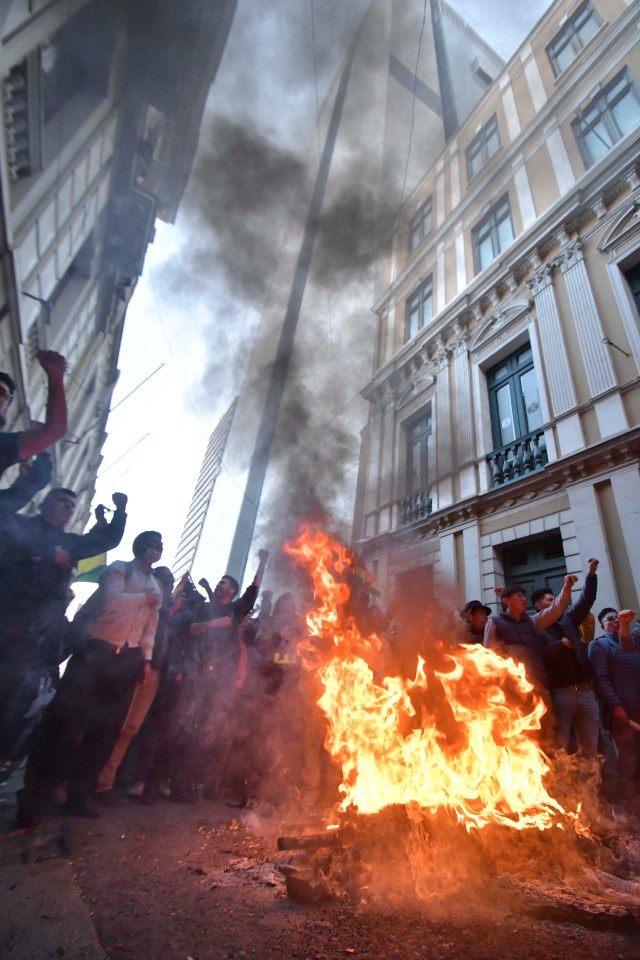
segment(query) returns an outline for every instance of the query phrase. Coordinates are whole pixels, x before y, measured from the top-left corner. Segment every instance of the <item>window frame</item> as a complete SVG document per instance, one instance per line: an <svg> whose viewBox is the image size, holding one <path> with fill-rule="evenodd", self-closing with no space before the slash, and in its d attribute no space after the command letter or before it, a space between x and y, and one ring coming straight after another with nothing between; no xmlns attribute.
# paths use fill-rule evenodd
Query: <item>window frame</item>
<svg viewBox="0 0 640 960"><path fill-rule="evenodd" d="M499 236L499 226L508 219L511 229L511 235L510 244L515 238L515 231L511 212L510 199L508 191L491 205L489 209L472 229L471 234L475 271L477 275L488 267L509 245L500 246ZM481 243L479 241L479 234L486 224L489 228L489 237L491 241L493 255L487 263L482 264L480 260ZM496 218L500 208L506 204L507 217Z"/></svg>
<svg viewBox="0 0 640 960"><path fill-rule="evenodd" d="M472 140L466 149L467 176L469 181L475 178L487 164L492 157L500 150L501 144L499 127L496 113L494 113ZM494 134L498 141L491 150L490 146ZM480 165L474 169L474 164L477 157L480 157Z"/></svg>
<svg viewBox="0 0 640 960"><path fill-rule="evenodd" d="M429 274L412 292L406 299L405 310L405 343L414 338L433 318L433 274ZM415 330L411 333L411 320L414 313L413 303L416 302L418 319L418 325ZM428 302L429 304L428 316L426 316L424 305Z"/></svg>
<svg viewBox="0 0 640 960"><path fill-rule="evenodd" d="M589 0L585 0L562 25L545 49L556 78L572 65L581 52L596 34L602 25L602 19ZM573 57L565 66L561 66L556 59L559 52L563 51L569 45L573 52ZM583 43L579 30L592 19L596 28L594 33ZM557 47L562 44L559 51L552 48ZM580 23L585 14L588 14Z"/></svg>
<svg viewBox="0 0 640 960"><path fill-rule="evenodd" d="M523 376L533 371L536 377L536 385L538 397L538 406L540 410L540 385L530 342L527 341L486 370L486 379L492 437L493 451L497 451L516 442L543 427L530 429L527 420L528 415L525 406L524 396L520 387L520 382ZM514 438L506 443L502 443L501 429L498 401L498 393L505 385L509 386L513 422ZM506 365L508 372L499 378L495 374ZM519 358L527 352L532 355L524 361Z"/></svg>
<svg viewBox="0 0 640 960"><path fill-rule="evenodd" d="M416 249L425 238L431 233L433 228L432 217L433 210L432 205L432 196L429 196L418 208L416 212L409 222L408 243L408 250L410 254ZM428 228L426 225L428 218Z"/></svg>
<svg viewBox="0 0 640 960"><path fill-rule="evenodd" d="M411 497L429 490L430 484L430 452L433 439L433 419L431 403L420 412L404 424L406 443L406 481L405 486L406 496ZM415 447L420 443L420 455L421 459L418 472L420 477L420 483L416 489L412 489L411 479L414 473L413 469L414 459L413 455ZM423 423L425 428L420 432L416 431ZM417 432L412 436L413 431Z"/></svg>
<svg viewBox="0 0 640 960"><path fill-rule="evenodd" d="M633 131L622 132L612 111L628 94L632 94L638 107L638 123L636 127L640 126L640 90L634 78L626 66L605 85L577 114L571 125L584 162L587 169L600 161L602 157L593 158L584 137L599 123L603 121L608 134L612 134L612 143L607 148L607 153L621 140ZM621 81L625 81L625 91L609 100L609 96ZM598 113L597 118L588 125L585 124L584 116L596 109ZM600 107L603 101L606 106Z"/></svg>

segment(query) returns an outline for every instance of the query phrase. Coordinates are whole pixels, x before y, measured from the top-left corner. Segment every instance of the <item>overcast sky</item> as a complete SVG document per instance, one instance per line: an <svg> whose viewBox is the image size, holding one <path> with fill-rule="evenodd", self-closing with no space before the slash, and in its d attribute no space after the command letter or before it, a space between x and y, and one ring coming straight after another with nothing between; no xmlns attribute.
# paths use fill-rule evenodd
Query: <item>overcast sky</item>
<svg viewBox="0 0 640 960"><path fill-rule="evenodd" d="M112 408L162 364L162 369L111 413L95 503L108 503L113 490L121 490L130 496L128 531L116 555L127 556L133 537L143 529L159 529L165 537L165 563L172 563L211 430L240 388L249 341L256 326L270 252L277 248L277 237L264 249L246 248L255 287L245 296L243 264L224 262L230 231L242 230L243 221L231 207L216 228L207 218L207 204L202 202L202 177L211 152L223 143L228 150L230 173L247 150L243 137L247 130L260 149L261 175L272 158L274 170L282 170L283 156L294 170L296 153L303 156L314 133L317 98L320 102L341 60L344 48L366 8L367 0L239 0L231 35L208 104L195 171L175 226L158 223L155 243L149 248L143 274L129 307L119 362L121 375L113 397ZM543 0L492 0L451 0L451 5L507 61L549 4ZM284 220L276 205L287 198L286 186L276 179L264 193L267 212L275 224ZM222 575L227 556L220 556L220 568L207 574L212 581ZM224 192L224 165L216 188ZM253 171L249 168L245 188L250 191Z"/></svg>

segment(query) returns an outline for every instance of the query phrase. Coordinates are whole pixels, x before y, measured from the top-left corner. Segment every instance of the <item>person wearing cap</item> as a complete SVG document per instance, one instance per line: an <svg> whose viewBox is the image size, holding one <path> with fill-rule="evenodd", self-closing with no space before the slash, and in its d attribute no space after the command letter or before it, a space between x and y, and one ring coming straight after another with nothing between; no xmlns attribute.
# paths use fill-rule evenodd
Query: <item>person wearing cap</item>
<svg viewBox="0 0 640 960"><path fill-rule="evenodd" d="M0 431L0 477L9 466L21 461L25 461L42 452L65 435L67 427L67 409L63 382L66 363L64 357L53 351L38 351L37 358L47 377L48 383L47 410L44 423L38 424L27 430L15 433ZM12 378L5 371L0 371L0 428L5 426L8 409L13 400L16 386Z"/></svg>
<svg viewBox="0 0 640 960"><path fill-rule="evenodd" d="M472 600L467 602L460 612L460 617L463 623L457 625L456 636L457 643L482 644L484 640L484 636L485 626L488 618L492 612L491 608L483 604L478 600Z"/></svg>

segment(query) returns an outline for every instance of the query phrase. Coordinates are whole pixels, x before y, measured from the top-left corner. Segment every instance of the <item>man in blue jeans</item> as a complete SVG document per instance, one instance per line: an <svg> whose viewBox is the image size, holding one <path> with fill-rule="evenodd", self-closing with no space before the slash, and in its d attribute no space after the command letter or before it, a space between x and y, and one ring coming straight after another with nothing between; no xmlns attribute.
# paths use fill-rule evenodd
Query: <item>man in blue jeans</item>
<svg viewBox="0 0 640 960"><path fill-rule="evenodd" d="M598 619L604 632L600 637L594 639L589 646L589 656L603 707L608 714L607 722L614 740L618 757L618 773L623 803L628 813L637 815L638 795L638 780L640 776L640 734L629 725L629 720L640 724L640 639L630 636L630 622L635 618L635 610L623 610L619 612L609 607L599 611Z"/></svg>
<svg viewBox="0 0 640 960"><path fill-rule="evenodd" d="M597 754L599 733L599 712L594 690L592 671L586 645L582 643L579 628L596 600L598 559L590 559L583 589L577 601L568 608L556 622L543 629L540 634L556 719L557 733L561 745L568 753L572 730L576 739L580 755L585 758L592 758ZM537 611L547 609L553 603L554 597L548 587L532 591L531 602Z"/></svg>

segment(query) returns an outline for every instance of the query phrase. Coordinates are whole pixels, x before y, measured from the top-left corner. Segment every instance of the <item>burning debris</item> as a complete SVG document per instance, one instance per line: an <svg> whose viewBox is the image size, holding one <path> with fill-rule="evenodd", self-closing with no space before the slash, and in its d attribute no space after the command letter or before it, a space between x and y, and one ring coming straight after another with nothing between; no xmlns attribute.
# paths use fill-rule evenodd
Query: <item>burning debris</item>
<svg viewBox="0 0 640 960"><path fill-rule="evenodd" d="M283 867L290 897L310 903L331 896L353 898L412 894L434 903L464 888L465 899L486 907L529 899L552 917L596 919L603 923L636 923L640 917L640 846L634 836L624 836L599 805L597 770L581 768L577 760L560 753L550 758L543 745L540 726L547 707L521 665L479 645L448 646L443 638L421 628L416 674L410 678L399 672L382 675L378 667L399 664L398 651L386 649L382 637L361 632L352 576L353 555L325 533L304 528L284 549L312 579L316 607L307 616L309 638L300 648L305 668L316 672L324 690L318 702L328 723L325 747L342 771L337 822L329 829L280 838L279 849L297 851Z"/></svg>

